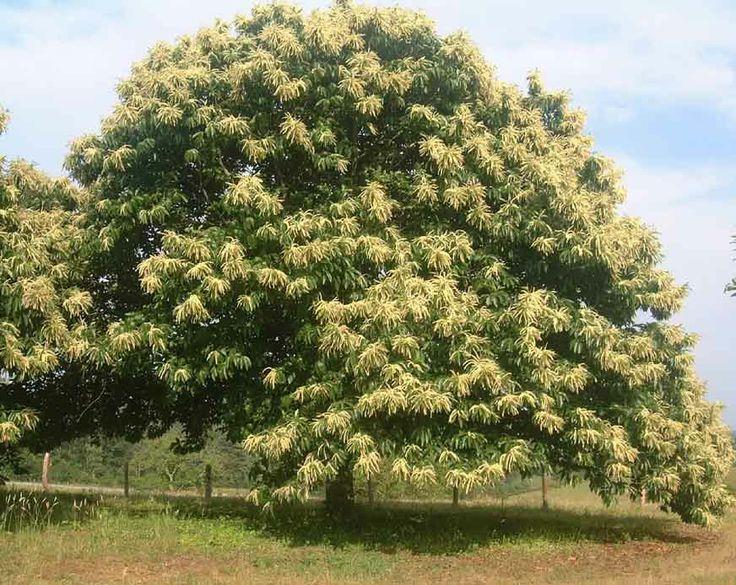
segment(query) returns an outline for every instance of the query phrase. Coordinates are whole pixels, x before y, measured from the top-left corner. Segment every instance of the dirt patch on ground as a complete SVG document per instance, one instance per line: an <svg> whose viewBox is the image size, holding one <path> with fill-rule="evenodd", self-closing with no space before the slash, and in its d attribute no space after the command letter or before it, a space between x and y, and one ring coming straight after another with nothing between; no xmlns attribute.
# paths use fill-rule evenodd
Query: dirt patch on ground
<svg viewBox="0 0 736 585"><path fill-rule="evenodd" d="M433 561L429 575L425 559L416 559L401 569L403 582L427 582L430 574L432 583L446 583L454 585L527 583L640 583L643 578L658 583L672 582L681 583L690 582L688 576L702 573L709 566L723 574L736 574L736 552L729 542L730 539L719 533L691 527L683 527L682 542L636 541L612 544L583 544L571 547L564 554L559 550L517 550L501 547L494 547L474 555L447 556Z"/></svg>
<svg viewBox="0 0 736 585"><path fill-rule="evenodd" d="M217 583L220 578L229 576L221 573L221 563L213 559L200 555L178 555L173 557L159 560L151 559L127 559L110 556L105 556L94 559L67 559L47 564L37 575L28 575L16 583L64 583L145 585L189 582L190 583Z"/></svg>

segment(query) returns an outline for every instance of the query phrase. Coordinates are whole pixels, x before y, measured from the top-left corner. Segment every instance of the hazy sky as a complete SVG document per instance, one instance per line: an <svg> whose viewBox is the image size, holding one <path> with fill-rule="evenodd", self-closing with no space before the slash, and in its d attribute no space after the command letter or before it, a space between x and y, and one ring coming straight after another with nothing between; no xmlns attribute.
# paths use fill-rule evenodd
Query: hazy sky
<svg viewBox="0 0 736 585"><path fill-rule="evenodd" d="M548 86L571 91L575 103L589 112L588 128L602 152L615 158L624 170L629 196L624 211L640 216L660 232L666 253L665 265L692 289L689 300L677 320L702 336L696 353L698 370L708 384L711 397L727 404L726 419L736 428L736 301L723 293L724 285L736 271L730 236L736 232L736 33L736 3L731 1L621 0L616 2L507 0L402 0L401 5L421 9L435 19L441 34L460 29L468 31L504 80L522 82L529 70L539 68ZM249 11L254 3L240 0L0 0L0 102L12 111L10 131L0 139L0 153L29 158L51 173L58 173L70 139L94 130L115 101L114 86L157 39L170 40L222 18ZM328 2L307 1L301 4L310 9Z"/></svg>

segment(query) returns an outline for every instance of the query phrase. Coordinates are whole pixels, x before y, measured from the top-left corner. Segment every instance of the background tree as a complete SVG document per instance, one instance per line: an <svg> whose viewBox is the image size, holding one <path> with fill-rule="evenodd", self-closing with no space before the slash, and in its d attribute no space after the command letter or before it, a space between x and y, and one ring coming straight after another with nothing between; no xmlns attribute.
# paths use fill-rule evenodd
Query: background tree
<svg viewBox="0 0 736 585"><path fill-rule="evenodd" d="M163 488L171 490L183 488L201 488L203 484L203 473L207 463L212 466L215 485L219 487L231 487L246 488L250 486L249 474L252 458L244 452L240 446L228 441L221 431L212 431L207 433L201 449L194 452L180 449L187 446L181 428L177 425L159 438L142 440L133 447L131 462L131 468L134 472L135 485L140 487Z"/></svg>
<svg viewBox="0 0 736 585"><path fill-rule="evenodd" d="M37 450L47 450L71 438L102 433L136 440L147 434L160 435L177 422L177 412L188 410L196 414L207 401L182 394L170 400L163 390L164 386L149 369L133 367L113 369L114 351L123 338L113 338L116 330L107 327L134 304L119 285L108 278L108 269L93 262L115 262L115 257L93 256L98 234L88 226L88 214L95 211L93 201L87 199L87 193L65 178L51 179L28 163L0 158L0 437L17 439L23 427L38 426L38 432L25 438L26 444ZM0 108L0 133L4 128L9 116ZM118 274L135 282L135 274L126 274L124 265ZM207 422L201 421L198 428L207 429ZM97 301L93 306L91 290Z"/></svg>
<svg viewBox="0 0 736 585"><path fill-rule="evenodd" d="M439 37L429 19L410 11L338 4L305 17L297 7L277 4L256 8L251 17L218 23L172 45L158 44L119 87L120 103L96 135L77 140L67 161L71 174L97 197L89 219L98 235L96 304L106 309L109 361L129 372L155 371L172 406L182 395L193 399L173 408L193 436L217 419L233 430L252 431L246 449L265 460L267 490L253 493L280 501L302 498L323 482L342 485L327 493L347 499L353 474L368 478L388 469L397 479L469 490L547 466L563 477L583 476L604 499L647 490L649 497L691 522L708 523L731 502L722 482L734 456L717 408L707 402L692 365L692 337L666 319L680 307L686 291L658 266L661 254L656 235L637 220L618 214L624 192L613 164L595 152L583 129L583 114L569 107L566 95L546 92L535 74L526 93L497 79L475 46L461 34Z"/></svg>
<svg viewBox="0 0 736 585"><path fill-rule="evenodd" d="M210 464L213 470L214 482L217 487L248 488L251 484L248 477L253 458L245 453L240 445L228 441L222 432L214 430L207 433L201 450L190 452L181 449L185 438L180 428L176 425L161 436L153 439L145 438L135 443L116 437L96 436L73 439L63 443L51 451L53 465L52 472L52 482L59 483L121 487L125 462L129 463L131 487L135 490L156 490L201 488L205 465ZM0 460L0 476L5 472L18 480L38 482L44 454L31 452L23 446L16 450L16 469L4 468Z"/></svg>
<svg viewBox="0 0 736 585"><path fill-rule="evenodd" d="M76 211L84 202L84 193L73 186L68 179L50 179L26 162L20 161L9 162L0 156L0 443L16 442L23 430L33 429L38 419L25 403L14 400L11 389L14 385L55 371L62 360L78 356L83 349L86 326L83 319L92 302L91 296L76 286L84 270L80 250L84 242L83 215ZM0 134L4 131L8 118L7 113L0 108Z"/></svg>

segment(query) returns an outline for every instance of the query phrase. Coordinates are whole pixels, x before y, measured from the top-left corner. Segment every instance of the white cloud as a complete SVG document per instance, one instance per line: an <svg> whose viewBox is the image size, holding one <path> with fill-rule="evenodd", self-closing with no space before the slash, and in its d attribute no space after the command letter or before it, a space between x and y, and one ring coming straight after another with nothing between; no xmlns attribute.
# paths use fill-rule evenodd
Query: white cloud
<svg viewBox="0 0 736 585"><path fill-rule="evenodd" d="M622 155L614 157L618 165L624 170L624 182L629 190L629 198L625 205L626 209L638 215L658 215L669 210L677 209L695 204L700 200L706 200L707 205L718 205L724 191L736 185L736 155L730 162L726 161L710 164L684 165L674 168L645 165L626 155ZM736 208L736 198L729 198L720 203Z"/></svg>
<svg viewBox="0 0 736 585"><path fill-rule="evenodd" d="M623 124L631 121L636 116L635 108L612 105L610 106L603 106L596 108L589 108L588 111L590 114L594 113L598 113L603 120L610 124Z"/></svg>
<svg viewBox="0 0 736 585"><path fill-rule="evenodd" d="M550 86L573 90L577 102L612 122L625 123L632 115L625 104L635 98L672 103L684 100L721 109L736 120L736 36L731 33L736 11L729 3L657 0L653 1L623 0L614 4L572 0L562 3L522 0L515 3L477 0L457 4L450 11L445 0L405 0L406 5L424 10L437 21L442 33L466 28L498 67L501 78L522 82L528 70L539 68ZM12 32L0 41L0 98L15 114L10 136L4 140L18 154L30 154L49 170L57 170L67 142L81 133L93 130L114 101L114 85L156 40L169 40L210 23L217 17L228 18L238 12L248 12L254 3L241 0L132 0L109 2L90 0L60 3L38 0L25 7L0 6L0 28ZM38 149L26 137L38 130L48 133L48 145ZM305 8L328 4L327 0L309 0ZM383 4L394 4L394 0L378 0Z"/></svg>
<svg viewBox="0 0 736 585"><path fill-rule="evenodd" d="M736 39L732 26L736 19L736 5L726 2L683 0L620 0L614 3L571 0L562 3L525 0L514 2L465 2L448 11L446 2L439 0L411 0L410 5L423 8L440 23L443 33L458 27L467 29L483 48L490 61L496 65L502 78L523 84L527 72L538 67L550 86L570 90L587 107L594 106L596 101L618 100L622 97L641 97L667 103L682 100L716 106L736 120Z"/></svg>
<svg viewBox="0 0 736 585"><path fill-rule="evenodd" d="M623 211L642 218L659 232L665 253L664 264L680 282L687 283L691 291L683 311L674 318L701 337L696 350L696 365L700 374L708 384L711 396L728 404L727 417L732 425L736 425L736 404L733 397L736 363L733 358L736 347L736 300L724 293L725 284L736 272L735 256L731 240L736 231L736 164L708 165L675 169L657 169L643 166L625 157L618 157L626 170L625 181L630 194Z"/></svg>
<svg viewBox="0 0 736 585"><path fill-rule="evenodd" d="M0 93L0 103L12 111L11 125L7 137L1 138L4 153L31 158L49 171L59 172L63 155L70 140L84 133L94 131L114 103L116 83L126 76L132 63L141 58L154 43L161 40L172 41L177 37L211 24L218 17L228 18L239 12L248 12L251 5L240 0L214 0L210 2L166 0L131 0L108 4L86 0L75 4L40 2L25 8L0 6L0 27L14 33L5 39L0 38L0 80L4 80Z"/></svg>

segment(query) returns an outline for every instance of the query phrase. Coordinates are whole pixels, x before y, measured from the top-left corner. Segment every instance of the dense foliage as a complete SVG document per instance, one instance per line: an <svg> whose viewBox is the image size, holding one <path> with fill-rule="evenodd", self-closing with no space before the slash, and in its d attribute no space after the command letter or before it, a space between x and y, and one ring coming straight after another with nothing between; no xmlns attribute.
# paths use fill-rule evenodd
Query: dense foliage
<svg viewBox="0 0 736 585"><path fill-rule="evenodd" d="M379 9L342 2L307 16L293 6L273 4L154 49L119 87L120 102L97 134L76 141L67 162L71 174L94 198L86 213L91 237L89 290L100 337L88 341L80 358L100 371L115 370L137 380L136 393L155 396L194 436L215 422L248 434L246 450L262 459L265 483L253 496L279 502L305 497L317 486L356 474L367 479L384 472L417 485L436 482L467 491L498 482L511 473L531 474L548 467L561 477L583 476L604 499L641 492L690 521L708 523L731 502L722 482L733 460L733 449L717 407L707 402L692 365L693 336L666 321L681 305L685 292L658 264L661 254L656 235L637 220L618 213L624 194L614 165L594 151L580 112L570 108L565 95L545 91L537 76L531 76L527 93L498 80L475 46L463 35L438 36L428 18L402 9Z"/></svg>
<svg viewBox="0 0 736 585"><path fill-rule="evenodd" d="M86 328L82 319L92 304L92 296L77 287L83 268L80 251L84 243L83 215L78 211L86 196L67 179L50 179L24 161L8 161L0 156L0 392L14 381L30 379L55 371L64 357L79 355L79 342ZM34 413L7 399L3 392L0 396L0 443L10 443L18 439L22 431L34 428L37 419ZM4 131L9 116L0 107L0 134Z"/></svg>
<svg viewBox="0 0 736 585"><path fill-rule="evenodd" d="M51 179L25 161L7 161L0 157L0 443L18 440L22 430L38 426L39 433L28 438L37 450L46 450L72 437L100 433L138 439L147 433L160 434L189 412L196 421L207 400L183 394L167 396L160 381L148 369L119 363L118 353L125 341L116 335L116 322L141 299L134 267L128 272L130 262L135 263L135 250L127 247L122 258L94 255L98 242L94 224L90 226L89 215L95 213L96 200L90 200L89 192L74 185L69 179ZM199 421L197 429L201 436L213 421ZM109 276L111 270L127 281L127 288ZM9 117L0 110L0 133ZM132 282L136 291L128 295Z"/></svg>

